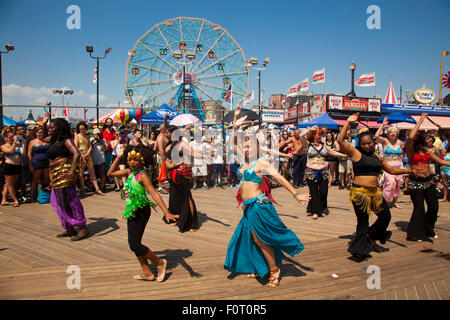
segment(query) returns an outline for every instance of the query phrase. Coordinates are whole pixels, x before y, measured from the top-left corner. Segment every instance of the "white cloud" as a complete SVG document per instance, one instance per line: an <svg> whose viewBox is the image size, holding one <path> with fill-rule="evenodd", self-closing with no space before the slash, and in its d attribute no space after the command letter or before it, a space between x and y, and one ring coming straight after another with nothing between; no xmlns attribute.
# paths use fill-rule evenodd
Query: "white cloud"
<svg viewBox="0 0 450 320"><path fill-rule="evenodd" d="M6 86L3 86L3 93L8 96L17 97L32 97L30 98L38 97L43 95L52 94L53 89L44 87L39 88L29 87L27 86L23 87L19 85L14 84L10 84Z"/></svg>

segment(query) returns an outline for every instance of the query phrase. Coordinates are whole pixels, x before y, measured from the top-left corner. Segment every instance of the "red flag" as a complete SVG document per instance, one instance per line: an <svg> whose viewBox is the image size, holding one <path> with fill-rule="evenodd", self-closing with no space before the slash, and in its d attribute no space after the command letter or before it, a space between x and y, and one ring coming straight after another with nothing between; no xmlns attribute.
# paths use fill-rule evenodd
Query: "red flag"
<svg viewBox="0 0 450 320"><path fill-rule="evenodd" d="M63 112L65 117L68 117L69 113L68 115L68 107L67 109L68 104L67 102L65 109L64 107Z"/></svg>
<svg viewBox="0 0 450 320"><path fill-rule="evenodd" d="M94 73L94 78L93 83L97 83L97 66L95 66Z"/></svg>

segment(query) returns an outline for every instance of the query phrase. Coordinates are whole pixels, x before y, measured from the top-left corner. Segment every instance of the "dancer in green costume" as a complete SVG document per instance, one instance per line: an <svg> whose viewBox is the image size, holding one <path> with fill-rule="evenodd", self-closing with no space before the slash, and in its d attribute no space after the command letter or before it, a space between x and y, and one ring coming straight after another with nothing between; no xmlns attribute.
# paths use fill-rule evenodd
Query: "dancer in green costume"
<svg viewBox="0 0 450 320"><path fill-rule="evenodd" d="M171 214L168 210L162 198L154 188L144 168L145 167L154 167L152 151L144 146L139 145L137 146L128 146L127 148L119 150L118 155L108 171L108 175L114 177L127 177L127 178L121 198L126 200L126 207L123 218L127 219L128 236L128 240L130 248L136 255L142 267L143 273L134 277L137 280L155 280L155 277L150 268L148 260L154 263L157 267L158 274L156 278L157 281L164 281L165 273L167 265L167 260L159 258L147 247L141 243L142 237L147 223L150 217L151 208L157 205L161 208L167 222L174 221L180 216ZM122 170L117 169L122 157L126 158L129 168ZM154 203L146 197L148 192L156 203Z"/></svg>

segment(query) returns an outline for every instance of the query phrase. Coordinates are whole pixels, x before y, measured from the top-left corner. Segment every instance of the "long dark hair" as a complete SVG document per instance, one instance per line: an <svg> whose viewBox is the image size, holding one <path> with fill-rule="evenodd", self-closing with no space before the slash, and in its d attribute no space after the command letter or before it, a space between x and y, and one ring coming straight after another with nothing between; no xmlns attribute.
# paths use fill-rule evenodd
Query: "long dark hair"
<svg viewBox="0 0 450 320"><path fill-rule="evenodd" d="M67 140L72 138L72 136L69 122L66 119L62 118L55 118L50 121L54 124L55 128L55 133L51 138L51 143L59 142Z"/></svg>
<svg viewBox="0 0 450 320"><path fill-rule="evenodd" d="M79 122L76 127L76 132L79 133L80 133L80 127L83 126L87 131L88 129L88 125L83 121L81 122Z"/></svg>
<svg viewBox="0 0 450 320"><path fill-rule="evenodd" d="M424 150L426 146L426 137L425 132L418 132L414 138L413 142L413 146L414 152L419 152Z"/></svg>

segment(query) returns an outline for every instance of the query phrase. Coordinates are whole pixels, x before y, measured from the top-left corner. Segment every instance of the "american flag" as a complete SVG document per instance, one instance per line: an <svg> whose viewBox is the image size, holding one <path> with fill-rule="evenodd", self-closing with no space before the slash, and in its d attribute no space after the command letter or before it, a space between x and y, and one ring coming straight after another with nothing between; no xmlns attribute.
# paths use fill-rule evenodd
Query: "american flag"
<svg viewBox="0 0 450 320"><path fill-rule="evenodd" d="M228 88L224 97L224 98L226 102L230 102L232 98L232 85L230 84L229 88Z"/></svg>

